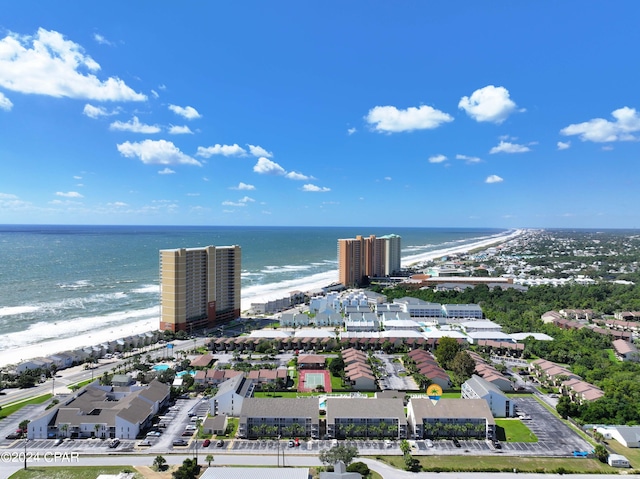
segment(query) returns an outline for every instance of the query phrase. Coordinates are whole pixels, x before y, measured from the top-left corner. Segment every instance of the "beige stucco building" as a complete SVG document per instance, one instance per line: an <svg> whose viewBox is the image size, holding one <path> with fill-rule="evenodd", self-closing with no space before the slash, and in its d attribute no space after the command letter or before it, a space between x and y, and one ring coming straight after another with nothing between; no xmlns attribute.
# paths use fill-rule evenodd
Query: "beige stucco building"
<svg viewBox="0 0 640 479"><path fill-rule="evenodd" d="M238 318L240 314L241 284L241 250L239 245L221 247L211 246L200 248L187 248L160 250L160 279L161 309L160 330L181 331L190 331L195 328L210 327L222 322Z"/></svg>

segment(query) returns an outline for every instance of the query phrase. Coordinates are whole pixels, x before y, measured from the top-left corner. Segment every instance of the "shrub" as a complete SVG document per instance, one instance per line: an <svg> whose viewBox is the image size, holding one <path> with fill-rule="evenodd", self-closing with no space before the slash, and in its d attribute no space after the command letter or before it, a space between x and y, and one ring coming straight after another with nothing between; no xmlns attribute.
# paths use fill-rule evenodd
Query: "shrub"
<svg viewBox="0 0 640 479"><path fill-rule="evenodd" d="M356 472L360 474L364 477L366 477L369 475L370 471L368 467L365 463L361 462L354 462L347 467L347 472Z"/></svg>

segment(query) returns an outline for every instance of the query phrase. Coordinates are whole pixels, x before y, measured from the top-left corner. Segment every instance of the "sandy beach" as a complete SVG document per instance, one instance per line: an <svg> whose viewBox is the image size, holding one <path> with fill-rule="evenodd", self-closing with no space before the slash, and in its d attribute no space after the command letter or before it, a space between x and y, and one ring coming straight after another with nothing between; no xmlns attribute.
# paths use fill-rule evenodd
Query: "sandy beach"
<svg viewBox="0 0 640 479"><path fill-rule="evenodd" d="M111 329L103 329L90 333L82 334L69 338L43 342L36 345L10 349L0 351L0 367L21 362L28 359L50 355L59 352L99 344L105 342L158 329L158 320L145 320L143 321L133 321L125 326L120 325ZM252 303L264 302L284 297L292 291L314 291L337 281L339 272L335 270L302 279L247 288L242 291L241 310L245 311L249 309ZM414 265L441 257L486 247L507 242L524 234L526 230L514 230L506 234L489 238L475 243L433 251L427 253L403 257L402 266Z"/></svg>

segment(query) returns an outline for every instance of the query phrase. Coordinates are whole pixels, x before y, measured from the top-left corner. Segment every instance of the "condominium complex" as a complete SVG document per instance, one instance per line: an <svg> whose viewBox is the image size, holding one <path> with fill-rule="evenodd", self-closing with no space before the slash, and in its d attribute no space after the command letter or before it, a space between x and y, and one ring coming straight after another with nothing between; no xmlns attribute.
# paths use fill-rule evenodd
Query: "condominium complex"
<svg viewBox="0 0 640 479"><path fill-rule="evenodd" d="M240 316L241 280L241 250L238 245L221 247L211 246L200 248L187 248L160 250L160 281L161 307L160 330L181 331L190 331L196 328L209 327L219 323L235 319Z"/></svg>
<svg viewBox="0 0 640 479"><path fill-rule="evenodd" d="M349 239L338 239L339 282L348 287L359 286L365 282L367 277L379 277L388 276L395 272L400 271L401 249L401 238L396 235L388 235L378 238L374 234L366 238L359 236Z"/></svg>

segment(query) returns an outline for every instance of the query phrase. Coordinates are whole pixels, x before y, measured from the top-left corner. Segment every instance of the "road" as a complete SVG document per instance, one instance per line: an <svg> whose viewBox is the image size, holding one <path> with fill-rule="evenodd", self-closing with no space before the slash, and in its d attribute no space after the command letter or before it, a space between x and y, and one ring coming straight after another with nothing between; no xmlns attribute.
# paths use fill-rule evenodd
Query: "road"
<svg viewBox="0 0 640 479"><path fill-rule="evenodd" d="M127 456L119 455L117 456L85 456L62 458L56 458L50 457L46 463L44 459L37 463L30 463L26 465L51 466L102 466L106 465L115 466L150 466L155 456ZM385 479L408 479L412 478L447 479L484 479L488 477L488 473L414 473L397 470L386 464L372 459L361 458L371 469L377 472ZM273 456L249 455L223 455L219 456L214 454L214 461L211 467L230 466L254 466L277 467L277 458ZM316 456L285 456L285 465L291 467L314 467L322 465ZM500 473L500 479L561 479L566 476L555 474ZM17 458L15 462L0 460L0 477L7 478L24 467L24 463ZM163 455L169 465L180 464L187 458L193 458L193 455ZM572 474L570 479L610 479L611 475L595 474ZM200 455L198 459L201 465L205 465L204 456Z"/></svg>

